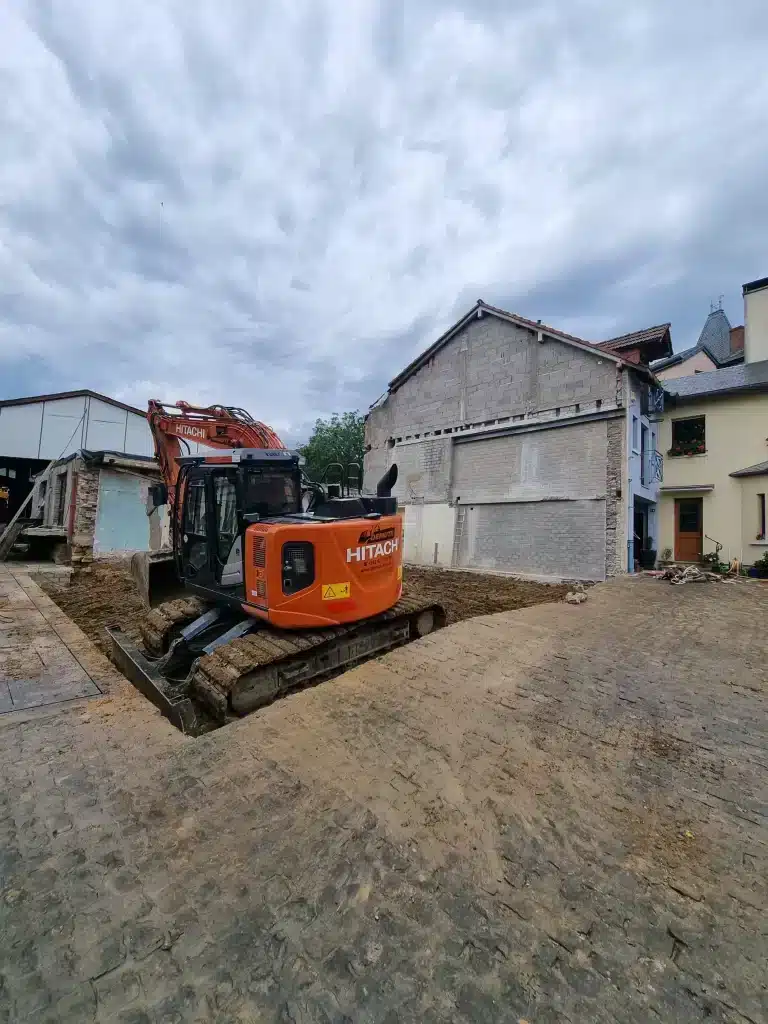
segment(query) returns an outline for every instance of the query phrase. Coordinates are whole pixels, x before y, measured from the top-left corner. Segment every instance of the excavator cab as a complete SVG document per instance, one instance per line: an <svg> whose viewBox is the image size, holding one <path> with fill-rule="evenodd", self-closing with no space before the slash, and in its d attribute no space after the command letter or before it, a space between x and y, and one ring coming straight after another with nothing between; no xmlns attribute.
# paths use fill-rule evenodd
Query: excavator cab
<svg viewBox="0 0 768 1024"><path fill-rule="evenodd" d="M187 587L204 596L223 597L237 604L246 602L245 577L243 561L244 533L251 522L270 521L301 513L301 475L298 455L288 450L241 450L233 451L226 462L221 458L183 457L178 460L180 467L179 488L182 498L179 522L174 533L174 550L177 576Z"/></svg>
<svg viewBox="0 0 768 1024"><path fill-rule="evenodd" d="M242 559L245 516L252 521L301 512L303 487L299 455L284 449L240 449L223 456L182 456L177 459L179 473L176 486L180 505L171 524L172 555L167 551L139 552L132 558L131 571L144 602L150 608L183 595L188 588L216 593L240 603L245 599ZM160 483L150 488L147 514L166 504L168 497L167 485Z"/></svg>

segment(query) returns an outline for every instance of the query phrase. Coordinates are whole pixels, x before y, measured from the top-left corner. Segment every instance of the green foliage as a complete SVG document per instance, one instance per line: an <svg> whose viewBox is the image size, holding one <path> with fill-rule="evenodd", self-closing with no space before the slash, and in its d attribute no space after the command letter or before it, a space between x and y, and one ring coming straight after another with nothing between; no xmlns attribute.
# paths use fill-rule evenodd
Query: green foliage
<svg viewBox="0 0 768 1024"><path fill-rule="evenodd" d="M326 468L331 463L340 463L346 468L351 463L359 463L361 474L365 449L364 434L364 418L357 410L340 415L334 413L328 420L318 419L308 443L299 449L306 460L305 472L313 481L322 481ZM338 474L331 474L328 480L338 480Z"/></svg>

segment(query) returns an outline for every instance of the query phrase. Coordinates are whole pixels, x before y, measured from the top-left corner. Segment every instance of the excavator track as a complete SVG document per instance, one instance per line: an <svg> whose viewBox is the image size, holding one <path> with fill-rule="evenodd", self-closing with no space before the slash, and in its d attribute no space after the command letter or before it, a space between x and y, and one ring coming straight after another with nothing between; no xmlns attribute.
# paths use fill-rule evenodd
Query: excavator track
<svg viewBox="0 0 768 1024"><path fill-rule="evenodd" d="M183 628L204 613L209 606L202 600L192 597L184 597L161 604L148 613L140 627L140 633L145 650L151 657L158 658L166 652L173 639L178 636Z"/></svg>
<svg viewBox="0 0 768 1024"><path fill-rule="evenodd" d="M445 624L445 612L441 606L414 598L403 598L393 608L375 617L352 624L321 630L288 631L265 627L221 646L198 660L192 670L191 693L218 721L225 721L227 714L245 715L290 690L325 677L377 654L429 633Z"/></svg>
<svg viewBox="0 0 768 1024"><path fill-rule="evenodd" d="M203 718L219 725L247 714L295 688L321 680L383 652L424 636L445 625L446 613L440 605L407 596L390 609L372 618L326 629L290 631L255 622L254 631L219 646L195 660L186 680L162 681L151 663L165 653L182 629L211 607L194 598L175 600L151 610L140 629L148 659L114 629L109 631L115 664L183 731L198 734ZM202 716L194 712L193 705L199 706Z"/></svg>

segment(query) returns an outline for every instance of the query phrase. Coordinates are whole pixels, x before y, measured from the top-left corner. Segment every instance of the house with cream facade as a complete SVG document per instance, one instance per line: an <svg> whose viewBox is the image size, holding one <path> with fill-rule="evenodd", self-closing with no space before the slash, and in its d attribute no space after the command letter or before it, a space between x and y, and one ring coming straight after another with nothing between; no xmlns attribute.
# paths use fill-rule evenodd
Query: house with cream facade
<svg viewBox="0 0 768 1024"><path fill-rule="evenodd" d="M660 491L659 554L668 550L677 561L695 561L722 544L721 559L738 558L748 566L768 551L766 504L768 496L768 277L743 285L745 318L743 360L707 371L663 379L665 410L658 427L660 451L664 454L664 479Z"/></svg>

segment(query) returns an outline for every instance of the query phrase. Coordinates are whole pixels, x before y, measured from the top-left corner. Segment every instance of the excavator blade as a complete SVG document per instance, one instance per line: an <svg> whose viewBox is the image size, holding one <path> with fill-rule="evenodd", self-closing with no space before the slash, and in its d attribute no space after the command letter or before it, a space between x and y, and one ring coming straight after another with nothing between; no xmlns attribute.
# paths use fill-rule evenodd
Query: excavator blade
<svg viewBox="0 0 768 1024"><path fill-rule="evenodd" d="M130 566L131 574L144 605L148 608L153 608L162 603L186 596L184 588L177 578L174 557L169 551L139 551L132 556Z"/></svg>

